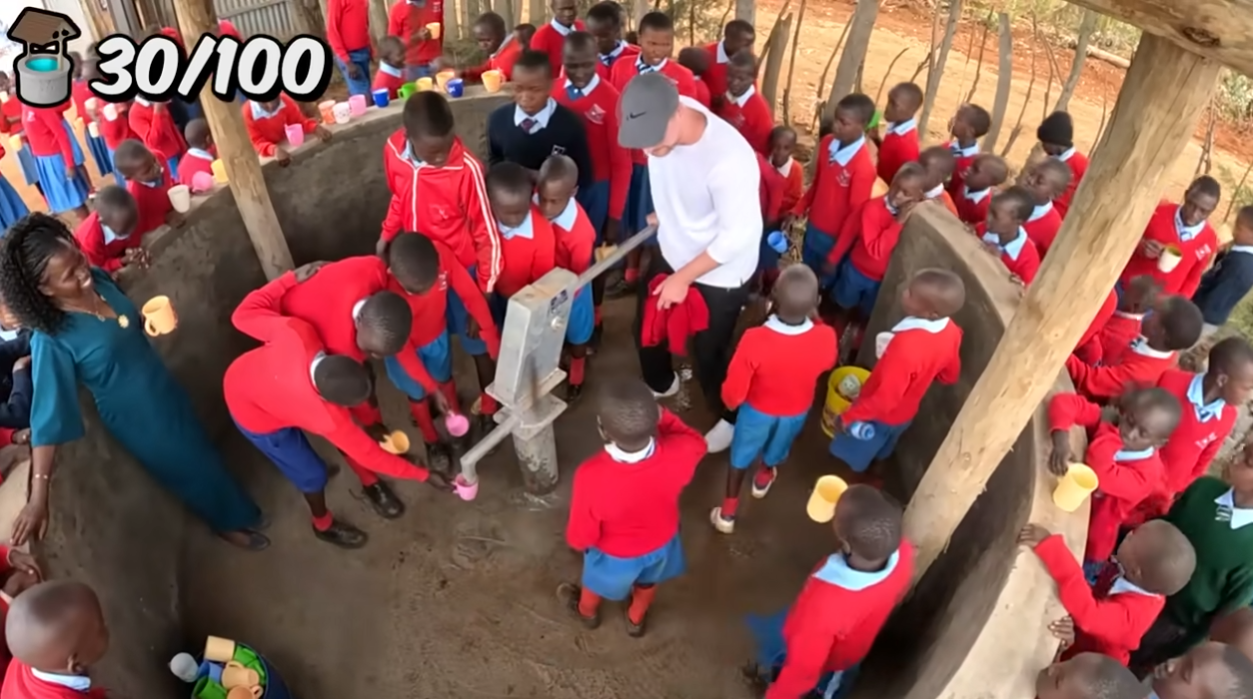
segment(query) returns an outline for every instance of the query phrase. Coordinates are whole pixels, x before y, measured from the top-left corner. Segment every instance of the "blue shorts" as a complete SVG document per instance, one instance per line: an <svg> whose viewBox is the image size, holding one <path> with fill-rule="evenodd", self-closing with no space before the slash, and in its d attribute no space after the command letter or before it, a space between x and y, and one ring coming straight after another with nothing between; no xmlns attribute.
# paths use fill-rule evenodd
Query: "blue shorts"
<svg viewBox="0 0 1253 699"><path fill-rule="evenodd" d="M11 226L29 213L28 208L20 196L7 180L0 176L0 237Z"/></svg>
<svg viewBox="0 0 1253 699"><path fill-rule="evenodd" d="M629 237L642 230L648 225L647 216L653 213L655 209L651 193L648 169L646 165L633 164L631 177L626 204L621 223L624 237ZM655 236L650 238L650 242L655 242Z"/></svg>
<svg viewBox="0 0 1253 699"><path fill-rule="evenodd" d="M316 493L324 490L328 480L326 464L314 450L301 430L293 427L284 428L267 434L252 433L236 423L237 428L255 447L274 463L279 470L303 493Z"/></svg>
<svg viewBox="0 0 1253 699"><path fill-rule="evenodd" d="M584 588L603 598L615 601L627 600L634 585L653 585L677 577L685 572L685 559L679 535L675 535L667 544L652 552L633 558L616 558L591 547L585 554L582 582Z"/></svg>
<svg viewBox="0 0 1253 699"><path fill-rule="evenodd" d="M451 341L446 329L434 340L416 350L417 357L435 383L445 383L451 380L452 374ZM390 381L412 401L417 401L426 397L426 392L419 382L407 373L396 356L391 356L384 359L385 370Z"/></svg>
<svg viewBox="0 0 1253 699"><path fill-rule="evenodd" d="M88 198L88 188L79 172L67 180L65 160L60 153L46 156L36 156L35 161L39 181L51 212L57 214L72 210L85 205Z"/></svg>
<svg viewBox="0 0 1253 699"><path fill-rule="evenodd" d="M770 672L768 679L771 683L777 678L786 658L786 642L783 636L783 629L790 610L786 608L770 616L749 615L746 621L756 644L756 663L760 669ZM824 673L813 691L825 699L833 699L847 695L858 673L858 665L845 671Z"/></svg>
<svg viewBox="0 0 1253 699"><path fill-rule="evenodd" d="M405 80L409 82L413 82L423 77L432 77L431 65L429 64L418 64L406 65L404 71Z"/></svg>
<svg viewBox="0 0 1253 699"><path fill-rule="evenodd" d="M734 434L730 449L730 463L734 469L747 469L761 456L766 467L774 468L786 460L792 444L803 428L808 411L792 416L779 417L763 413L745 402L738 410Z"/></svg>
<svg viewBox="0 0 1253 699"><path fill-rule="evenodd" d="M99 173L103 177L113 173L113 163L111 155L103 137L98 136L92 137L88 132L87 141L88 149Z"/></svg>
<svg viewBox="0 0 1253 699"><path fill-rule="evenodd" d="M39 173L34 156L29 147L24 145L22 149L17 152L18 159L25 183L29 186L34 186L39 184Z"/></svg>
<svg viewBox="0 0 1253 699"><path fill-rule="evenodd" d="M865 440L858 439L845 431L840 432L830 443L829 450L831 454L845 463L857 473L865 472L873 461L885 459L891 455L900 437L909 426L910 422L893 426L877 421L871 421L874 431L873 437Z"/></svg>
<svg viewBox="0 0 1253 699"><path fill-rule="evenodd" d="M835 237L817 228L811 224L807 224L802 245L802 262L812 270L819 279L823 288L829 287L833 280L831 276L825 273L828 257L835 244Z"/></svg>
<svg viewBox="0 0 1253 699"><path fill-rule="evenodd" d="M449 332L457 335L460 339L460 343L464 351L471 356L477 356L487 354L486 342L481 339L470 338L467 333L469 318L467 309L455 290L450 286L447 293L446 320ZM477 268L473 266L467 269L472 279L477 279Z"/></svg>
<svg viewBox="0 0 1253 699"><path fill-rule="evenodd" d="M348 56L350 62L358 67L360 71L360 77L355 79L351 78L348 72L346 63L336 57L335 62L345 80L350 95L371 95L371 69L370 65L371 55L371 48L367 47L349 51Z"/></svg>
<svg viewBox="0 0 1253 699"><path fill-rule="evenodd" d="M577 292L573 300L566 332L566 342L572 345L583 345L590 341L595 326L595 311L590 286L581 289Z"/></svg>
<svg viewBox="0 0 1253 699"><path fill-rule="evenodd" d="M603 241L603 229L608 218L609 206L610 183L606 181L599 181L580 189L576 195L576 199L586 214L595 231L596 238L595 243L599 246Z"/></svg>
<svg viewBox="0 0 1253 699"><path fill-rule="evenodd" d="M831 290L831 296L837 305L845 310L859 309L865 316L869 317L875 305L881 285L881 281L877 281L868 277L853 265L850 258L845 258L838 268L834 283Z"/></svg>

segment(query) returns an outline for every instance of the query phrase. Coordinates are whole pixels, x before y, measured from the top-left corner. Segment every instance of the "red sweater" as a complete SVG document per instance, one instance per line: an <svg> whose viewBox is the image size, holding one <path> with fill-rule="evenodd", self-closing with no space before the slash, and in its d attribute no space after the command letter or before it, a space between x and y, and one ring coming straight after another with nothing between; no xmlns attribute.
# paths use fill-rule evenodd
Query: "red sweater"
<svg viewBox="0 0 1253 699"><path fill-rule="evenodd" d="M19 100L11 96L8 101L0 104L0 121L3 121L4 133L9 133L15 135L23 133L23 120L22 111L24 106Z"/></svg>
<svg viewBox="0 0 1253 699"><path fill-rule="evenodd" d="M656 302L650 302L652 295L668 275L660 273L649 282L648 290L649 294L643 306L643 315L641 323L641 346L652 347L660 345L665 342L671 354L686 357L688 340L697 333L706 330L709 325L709 310L702 296L698 291L690 289L683 302L665 309L659 308Z"/></svg>
<svg viewBox="0 0 1253 699"><path fill-rule="evenodd" d="M671 80L675 85L680 95L696 99L695 78L689 70L673 60L665 60L657 70ZM610 73L610 83L621 93L632 78L640 74L637 64L639 59L638 54L628 60L619 59L615 61ZM642 150L632 150L632 159L635 164L644 165L648 162Z"/></svg>
<svg viewBox="0 0 1253 699"><path fill-rule="evenodd" d="M917 320L908 318L893 328L893 337L862 388L858 397L842 416L845 426L857 422L877 421L894 426L904 425L914 419L921 401L934 379L946 384L954 384L960 376L960 349L962 338L962 329L950 318L941 330L933 333L923 328L895 329Z"/></svg>
<svg viewBox="0 0 1253 699"><path fill-rule="evenodd" d="M707 452L704 437L663 407L656 438L649 456L633 463L616 461L606 450L599 451L581 464L575 472L566 535L568 544L579 552L594 548L608 555L620 558L633 558L657 551L678 535L680 517L679 496L693 477L696 467Z"/></svg>
<svg viewBox="0 0 1253 699"><path fill-rule="evenodd" d="M832 146L836 145L833 136L829 135L822 139L814 155L818 163L813 180L792 212L798 216L808 215L810 224L822 232L833 237L838 236L846 221L860 205L870 199L876 177L874 165L864 142L846 165L840 165L831 155Z"/></svg>
<svg viewBox="0 0 1253 699"><path fill-rule="evenodd" d="M596 231L587 215L580 205L572 197L565 213L551 221L555 242L554 266L568 270L576 274L581 274L591 266L594 251ZM573 208L572 220L568 222L564 220Z"/></svg>
<svg viewBox="0 0 1253 699"><path fill-rule="evenodd" d="M1039 269L1041 262L1039 253L1028 235L1016 258L1011 256L1005 246L1000 246L999 258L1011 274L1016 276L1028 284L1033 280ZM980 223L975 226L976 234L982 238L986 232L986 223Z"/></svg>
<svg viewBox="0 0 1253 699"><path fill-rule="evenodd" d="M19 660L13 659L8 666L0 692L0 699L107 699L106 689L99 687L94 687L85 692L81 692L62 685L46 681L35 677L30 667Z"/></svg>
<svg viewBox="0 0 1253 699"><path fill-rule="evenodd" d="M169 189L175 184L174 173L169 171L167 155L158 151L151 151L162 171L160 183L152 186L136 180L127 180L126 189L136 201L138 217L132 237L139 239L144 235L165 224L165 217L173 208L168 196Z"/></svg>
<svg viewBox="0 0 1253 699"><path fill-rule="evenodd" d="M1181 493L1198 478L1206 473L1223 443L1234 427L1238 412L1236 408L1223 403L1219 414L1202 423L1197 414L1197 407L1188 396L1189 388L1199 375L1171 368L1162 374L1156 384L1176 397L1182 408L1181 420L1167 443L1159 450L1165 469L1165 478L1160 489L1172 498Z"/></svg>
<svg viewBox="0 0 1253 699"><path fill-rule="evenodd" d="M793 211L803 195L804 187L804 168L790 157L783 166L774 168L784 178L786 183L782 205L783 214Z"/></svg>
<svg viewBox="0 0 1253 699"><path fill-rule="evenodd" d="M810 695L825 673L848 670L862 661L890 615L909 590L913 570L914 548L908 541L903 540L895 556L895 566L883 577L862 588L860 578L868 574L851 572L843 562L843 554L835 554L818 566L806 581L785 622L783 633L786 649L784 664L777 678L766 691L765 699L801 699Z"/></svg>
<svg viewBox="0 0 1253 699"><path fill-rule="evenodd" d="M335 56L345 63L349 61L349 52L371 47L372 43L369 31L369 15L368 0L328 0L326 12L327 39Z"/></svg>
<svg viewBox="0 0 1253 699"><path fill-rule="evenodd" d="M583 21L576 19L572 28L563 27L559 30L556 25L555 19L537 28L529 43L529 49L541 52L548 54L553 74L559 73L563 65L562 54L566 35L573 31L586 31Z"/></svg>
<svg viewBox="0 0 1253 699"><path fill-rule="evenodd" d="M357 424L348 408L325 400L313 385L310 366L325 351L314 328L305 321L281 316L258 317L256 310L240 306L231 319L241 331L263 340L264 344L236 358L226 370L223 381L224 399L231 415L238 425L255 434L268 434L286 428L296 428L323 437L353 461L376 473L402 479L425 481L430 474L427 469L386 451Z"/></svg>
<svg viewBox="0 0 1253 699"><path fill-rule="evenodd" d="M742 106L733 98L722 99L715 113L736 128L744 137L755 151L768 156L770 152L769 146L770 134L774 127L773 117L765 99L751 86L748 92L737 100L742 101Z"/></svg>
<svg viewBox="0 0 1253 699"><path fill-rule="evenodd" d="M979 192L971 193L964 190L953 197L957 210L959 219L971 226L978 226L986 223L988 211L993 192L990 188Z"/></svg>
<svg viewBox="0 0 1253 699"><path fill-rule="evenodd" d="M837 347L836 332L832 327L818 322L810 322L807 327L786 325L772 315L764 325L748 329L743 335L732 357L721 393L724 404L732 410L746 403L754 409L771 416L789 417L807 413L813 402L814 388L818 379L834 366Z"/></svg>
<svg viewBox="0 0 1253 699"><path fill-rule="evenodd" d="M1083 154L1076 151L1065 161L1071 171L1072 175L1070 182L1065 191L1055 202L1055 206L1058 210L1060 217L1065 218L1072 203L1075 192L1085 174L1089 164L1088 158Z"/></svg>
<svg viewBox="0 0 1253 699"><path fill-rule="evenodd" d="M407 299L413 315L413 323L409 342L416 348L420 348L436 340L447 328L446 316L447 296L450 287L459 297L470 315L480 327L480 336L487 345L489 356L493 358L498 356L500 339L498 330L491 315L485 298L466 269L445 245L434 243L439 256L440 273L434 285L424 294L416 295L407 293L393 277L389 276L389 290ZM386 271L386 265L380 259L377 264ZM423 386L429 393L432 386Z"/></svg>
<svg viewBox="0 0 1253 699"><path fill-rule="evenodd" d="M787 183L781 174L772 166L767 158L760 153L756 153L760 173L759 194L761 201L763 223L772 223L781 221L785 212L783 204Z"/></svg>
<svg viewBox="0 0 1253 699"><path fill-rule="evenodd" d="M66 165L73 164L72 136L67 129L61 111L55 108L37 108L22 106L22 119L25 125L25 132L32 155L39 157L61 155Z"/></svg>
<svg viewBox="0 0 1253 699"><path fill-rule="evenodd" d="M1111 574L1098 581L1095 588L1088 585L1082 568L1067 548L1062 536L1054 534L1035 547L1035 551L1058 586L1058 594L1063 606L1074 621L1076 636L1074 645L1065 651L1067 657L1084 652L1094 652L1111 657L1125 666L1129 662L1130 654L1139 647L1141 639L1165 606L1165 596L1129 590L1112 592L1111 588L1117 579Z"/></svg>
<svg viewBox="0 0 1253 699"><path fill-rule="evenodd" d="M606 79L601 79L597 76L584 92L582 97L572 100L567 92L564 79L555 80L551 95L557 102L569 108L582 118L586 133L593 172L592 182L610 182L608 218L618 220L622 218L629 187L632 169L631 153L619 145L617 137L619 126L618 104L621 93Z"/></svg>
<svg viewBox="0 0 1253 699"><path fill-rule="evenodd" d="M180 157L187 147L184 139L169 111L168 104L145 104L137 98L129 108L129 124L136 136L151 150L161 152L168 158Z"/></svg>
<svg viewBox="0 0 1253 699"><path fill-rule="evenodd" d="M901 167L904 163L917 161L920 154L920 147L916 128L911 128L903 134L898 134L889 130L884 134L878 154L877 176L889 185Z"/></svg>
<svg viewBox="0 0 1253 699"><path fill-rule="evenodd" d="M511 34L494 53L490 55L486 61L478 67L466 69L462 73L462 78L469 82L480 81L482 74L490 70L497 70L501 71L506 81L511 79L513 66L521 54L522 48Z"/></svg>
<svg viewBox="0 0 1253 699"><path fill-rule="evenodd" d="M501 236L503 266L496 287L496 293L505 298L510 297L554 268L556 240L552 224L544 218L537 207L532 206L527 222L522 226L530 226L532 236L514 235L508 238L503 228Z"/></svg>
<svg viewBox="0 0 1253 699"><path fill-rule="evenodd" d="M385 64L380 63L379 67L375 74L372 86L372 90L386 89L388 92L389 99L397 99L401 87L405 84L403 68L394 68Z"/></svg>
<svg viewBox="0 0 1253 699"><path fill-rule="evenodd" d="M120 103L115 105L118 111L114 119L110 120L104 114L102 105L100 113L99 130L109 149L115 150L123 141L133 139L140 140L131 128L127 111L129 107L129 103Z"/></svg>
<svg viewBox="0 0 1253 699"><path fill-rule="evenodd" d="M1125 352L1116 364L1097 367L1087 365L1072 354L1066 360L1066 368L1078 392L1092 399L1104 401L1119 396L1130 386L1146 387L1155 385L1163 372L1175 365L1176 359L1174 352L1166 356L1149 348L1141 346Z"/></svg>
<svg viewBox="0 0 1253 699"><path fill-rule="evenodd" d="M405 61L407 65L426 65L443 54L443 40L444 4L443 0L430 0L422 5L413 4L403 0L398 0L390 9L388 15L388 34L400 38L406 45ZM418 33L430 23L439 23L441 27L439 38L423 40L418 37Z"/></svg>
<svg viewBox="0 0 1253 699"><path fill-rule="evenodd" d="M312 134L318 125L315 120L304 117L295 101L285 94L280 94L281 103L276 113L269 115L254 113L254 101L246 101L242 107L243 118L250 139L258 154L263 157L273 156L280 145L287 141L286 129L287 125L301 125L305 135Z"/></svg>
<svg viewBox="0 0 1253 699"><path fill-rule="evenodd" d="M1031 240L1035 243L1041 258L1045 256L1056 238L1062 223L1062 219L1054 204L1044 215L1037 219L1024 222L1023 227L1027 232Z"/></svg>
<svg viewBox="0 0 1253 699"><path fill-rule="evenodd" d="M1095 365L1102 360L1102 352L1099 340L1099 333L1113 316L1117 306L1117 294L1111 290L1105 299L1097 314L1080 339L1074 352L1075 356L1087 364Z"/></svg>
<svg viewBox="0 0 1253 699"><path fill-rule="evenodd" d="M695 99L708 109L713 109L712 98L709 86L700 77L693 75L694 83L693 82L694 93L693 98Z"/></svg>
<svg viewBox="0 0 1253 699"><path fill-rule="evenodd" d="M1152 275L1161 285L1163 295L1180 295L1191 298L1195 292L1218 247L1217 235L1207 221L1201 231L1189 241L1182 240L1176 227L1176 216L1180 206L1172 203L1162 203L1157 207L1146 228L1142 240L1155 240L1163 245L1172 245L1179 249L1182 259L1170 273L1161 272L1158 268L1158 260L1146 257L1138 247L1124 269L1120 279L1125 286L1135 277L1144 274Z"/></svg>
<svg viewBox="0 0 1253 699"><path fill-rule="evenodd" d="M127 250L140 247L142 236L134 234L126 238L121 238L105 243L103 227L99 220L99 214L94 212L81 222L74 232L74 236L91 265L111 273L122 268L122 256Z"/></svg>
<svg viewBox="0 0 1253 699"><path fill-rule="evenodd" d="M1143 314L1130 314L1115 310L1097 336L1097 340L1100 348L1100 360L1102 364L1110 365L1119 364L1129 350L1131 343L1137 339L1141 333Z"/></svg>
<svg viewBox="0 0 1253 699"><path fill-rule="evenodd" d="M828 256L828 264L833 266L849 251L851 264L864 275L879 282L883 279L893 251L899 239L902 225L887 207L886 195L866 201L860 205L845 222L839 237Z"/></svg>
<svg viewBox="0 0 1253 699"><path fill-rule="evenodd" d="M211 153L197 149L190 149L178 163L178 183L192 188L193 182L197 174L203 173L213 176L212 164L215 159Z"/></svg>
<svg viewBox="0 0 1253 699"><path fill-rule="evenodd" d="M720 62L719 57L721 41L708 44L703 47L709 57L708 68L702 77L702 81L706 83L711 95L718 95L721 99L725 99L725 95L728 89L726 76L729 57Z"/></svg>
<svg viewBox="0 0 1253 699"><path fill-rule="evenodd" d="M969 152L964 154L960 152L960 147L955 139L950 144L950 148L953 152L955 157L955 164L953 172L946 186L953 200L958 200L963 196L965 189L965 174L979 153L979 149L977 143Z"/></svg>
<svg viewBox="0 0 1253 699"><path fill-rule="evenodd" d="M613 65L623 60L634 63L640 52L639 47L625 42L621 41L617 49L618 53L616 55L600 54L598 56L597 74L604 80L611 81Z"/></svg>
<svg viewBox="0 0 1253 699"><path fill-rule="evenodd" d="M405 156L409 145L401 128L390 137L384 147L384 168L392 196L382 227L382 238L389 241L401 232L418 232L449 248L465 268L477 268L477 281L483 292L493 291L501 271L501 242L496 222L489 205L484 182L483 167L465 148L460 140L455 138L444 166L438 167L416 162Z"/></svg>

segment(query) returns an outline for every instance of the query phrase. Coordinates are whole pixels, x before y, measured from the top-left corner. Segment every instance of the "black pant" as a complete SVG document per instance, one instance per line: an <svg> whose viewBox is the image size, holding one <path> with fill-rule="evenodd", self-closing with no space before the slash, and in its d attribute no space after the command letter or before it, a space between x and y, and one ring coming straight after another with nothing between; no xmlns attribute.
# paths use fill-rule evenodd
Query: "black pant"
<svg viewBox="0 0 1253 699"><path fill-rule="evenodd" d="M732 340L741 311L748 299L749 287L747 282L736 288L716 287L697 283L691 287L700 293L708 309L709 324L707 329L696 334L693 341L694 355L694 368L708 407L713 412L722 411L721 418L734 423L735 413L724 408L721 401L721 390L732 354ZM675 379L671 357L666 343L653 347L643 347L640 341L644 303L657 303L649 294L648 285L658 274L673 274L673 270L661 255L659 247L649 249L651 259L638 280L636 315L633 328L643 378L653 391L661 393L669 389Z"/></svg>

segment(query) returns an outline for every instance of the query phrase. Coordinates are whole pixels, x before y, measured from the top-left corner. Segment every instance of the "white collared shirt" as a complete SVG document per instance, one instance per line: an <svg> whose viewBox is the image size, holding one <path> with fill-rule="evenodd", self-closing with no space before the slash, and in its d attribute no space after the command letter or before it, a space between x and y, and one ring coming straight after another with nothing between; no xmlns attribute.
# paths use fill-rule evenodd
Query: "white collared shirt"
<svg viewBox="0 0 1253 699"><path fill-rule="evenodd" d="M125 236L119 235L107 225L101 224L103 238L106 245L118 240L126 239L130 237L129 235Z"/></svg>
<svg viewBox="0 0 1253 699"><path fill-rule="evenodd" d="M979 146L977 142L970 146L963 148L957 140L954 140L949 143L951 152L957 157L968 157L973 156L979 153Z"/></svg>
<svg viewBox="0 0 1253 699"><path fill-rule="evenodd" d="M636 65L637 72L640 74L651 72L661 72L668 61L668 59L664 59L655 66L646 63L642 53L637 56Z"/></svg>
<svg viewBox="0 0 1253 699"><path fill-rule="evenodd" d="M888 123L886 128L887 132L895 135L902 136L916 129L917 122L915 118L910 119L897 123Z"/></svg>
<svg viewBox="0 0 1253 699"><path fill-rule="evenodd" d="M577 90L583 97L590 95L595 88L599 85L600 81L599 75L594 73L586 86L582 88L578 88L568 79L565 80L564 88L568 91L572 89Z"/></svg>
<svg viewBox="0 0 1253 699"><path fill-rule="evenodd" d="M792 325L785 323L779 319L777 315L771 314L764 324L764 327L784 335L799 335L808 331L813 328L814 324L811 319L807 319L802 323L798 325Z"/></svg>
<svg viewBox="0 0 1253 699"><path fill-rule="evenodd" d="M518 237L529 239L533 239L533 227L531 217L533 213L529 212L521 224L516 227L509 227L497 220L497 224L500 235L502 239L506 240Z"/></svg>
<svg viewBox="0 0 1253 699"><path fill-rule="evenodd" d="M1253 254L1253 246L1247 245L1234 245L1230 247L1230 252L1239 252L1249 254Z"/></svg>
<svg viewBox="0 0 1253 699"><path fill-rule="evenodd" d="M1108 594L1110 595L1125 594L1136 594L1153 597L1159 597L1162 596L1148 591L1130 582L1124 576L1119 576L1113 583L1110 588Z"/></svg>
<svg viewBox="0 0 1253 699"><path fill-rule="evenodd" d="M794 164L794 160L790 155L783 165L775 167L776 171L786 179L789 175Z"/></svg>
<svg viewBox="0 0 1253 699"><path fill-rule="evenodd" d="M725 46L725 41L718 41L716 48L716 62L719 64L725 64L729 62L729 56L726 51Z"/></svg>
<svg viewBox="0 0 1253 699"><path fill-rule="evenodd" d="M755 93L755 86L750 85L746 91L741 95L737 97L728 93L728 97L739 107L742 108Z"/></svg>
<svg viewBox="0 0 1253 699"><path fill-rule="evenodd" d="M1046 215L1053 210L1053 202L1049 201L1042 205L1035 206L1031 215L1027 221L1031 222L1038 220Z"/></svg>
<svg viewBox="0 0 1253 699"><path fill-rule="evenodd" d="M1174 352L1157 350L1149 346L1145 337L1141 335L1131 342L1130 346L1130 350L1142 356L1161 359L1169 359L1174 356Z"/></svg>
<svg viewBox="0 0 1253 699"><path fill-rule="evenodd" d="M1199 422L1204 423L1221 416L1226 406L1226 402L1221 397L1208 404L1204 404L1203 374L1196 374L1194 378L1190 383L1186 395L1187 399L1194 409Z"/></svg>
<svg viewBox="0 0 1253 699"><path fill-rule="evenodd" d="M600 61L607 66L613 63L624 51L627 45L625 41L619 40L614 49L607 53L603 53L599 54Z"/></svg>
<svg viewBox="0 0 1253 699"><path fill-rule="evenodd" d="M828 147L828 157L829 163L835 164L837 163L842 167L847 165L860 149L864 146L865 140L864 136L859 136L857 140L845 146L841 147L838 140L833 138Z"/></svg>
<svg viewBox="0 0 1253 699"><path fill-rule="evenodd" d="M932 320L911 316L907 316L893 326L891 330L894 334L911 330L922 330L932 334L936 334L947 328L950 321L948 317Z"/></svg>
<svg viewBox="0 0 1253 699"><path fill-rule="evenodd" d="M211 153L205 150L197 148L188 148L186 155L200 158L205 160L212 161L216 158Z"/></svg>
<svg viewBox="0 0 1253 699"><path fill-rule="evenodd" d="M560 214L551 220L553 224L566 231L571 231L577 219L579 207L573 195L569 200L566 206ZM536 200L538 199L538 195L536 195Z"/></svg>
<svg viewBox="0 0 1253 699"><path fill-rule="evenodd" d="M152 102L145 99L137 96L134 100L137 104L144 106L152 106Z"/></svg>
<svg viewBox="0 0 1253 699"><path fill-rule="evenodd" d="M515 112L514 117L515 125L522 127L524 121L530 120L534 123L528 133L533 133L546 127L557 106L555 99L549 97L543 109L533 115L529 115L520 108L522 107L515 106Z"/></svg>
<svg viewBox="0 0 1253 699"><path fill-rule="evenodd" d="M615 461L623 463L638 463L652 456L655 451L655 440L650 439L648 446L644 449L636 452L628 452L620 448L612 442L605 445L604 449L611 457Z"/></svg>
<svg viewBox="0 0 1253 699"><path fill-rule="evenodd" d="M45 682L62 686L78 692L86 692L90 690L91 686L91 681L89 677L77 675L69 675L44 672L34 668L30 668L33 676Z"/></svg>
<svg viewBox="0 0 1253 699"><path fill-rule="evenodd" d="M998 235L992 232L986 232L982 237L983 241L995 246L1004 254L1013 260L1017 260L1023 249L1028 239L1025 229L1019 227L1017 236L1011 241L1005 244L1001 243Z"/></svg>
<svg viewBox="0 0 1253 699"><path fill-rule="evenodd" d="M1216 517L1219 521L1230 521L1231 529L1236 530L1253 523L1253 509L1247 508L1237 508L1234 503L1234 489L1230 489L1214 501L1218 506Z"/></svg>
<svg viewBox="0 0 1253 699"><path fill-rule="evenodd" d="M1076 152L1074 145L1068 149L1062 153L1055 157L1062 162L1066 162L1073 157Z"/></svg>
<svg viewBox="0 0 1253 699"><path fill-rule="evenodd" d="M564 37L569 35L573 28L563 25L555 19L550 20L550 26L562 36Z"/></svg>
<svg viewBox="0 0 1253 699"><path fill-rule="evenodd" d="M511 32L490 56L491 58L495 58L515 40L515 37Z"/></svg>
<svg viewBox="0 0 1253 699"><path fill-rule="evenodd" d="M944 192L944 188L943 184L940 184L924 193L927 199L935 199L941 196Z"/></svg>
<svg viewBox="0 0 1253 699"><path fill-rule="evenodd" d="M261 103L250 99L249 104L251 109L251 113L254 119L266 119L274 117L283 111L285 107L285 103L280 100L277 107L272 111L268 111L263 107Z"/></svg>
<svg viewBox="0 0 1253 699"><path fill-rule="evenodd" d="M968 187L963 186L964 197L969 201L977 204L981 202L990 195L991 187L975 192L970 191Z"/></svg>
<svg viewBox="0 0 1253 699"><path fill-rule="evenodd" d="M1181 206L1176 209L1174 221L1177 233L1181 241L1187 242L1192 240L1200 234L1205 225L1205 221L1192 226L1186 226L1182 219L1182 208Z"/></svg>
<svg viewBox="0 0 1253 699"><path fill-rule="evenodd" d="M394 77L403 77L403 67L394 67L384 62L380 62L379 67L379 71L387 75Z"/></svg>

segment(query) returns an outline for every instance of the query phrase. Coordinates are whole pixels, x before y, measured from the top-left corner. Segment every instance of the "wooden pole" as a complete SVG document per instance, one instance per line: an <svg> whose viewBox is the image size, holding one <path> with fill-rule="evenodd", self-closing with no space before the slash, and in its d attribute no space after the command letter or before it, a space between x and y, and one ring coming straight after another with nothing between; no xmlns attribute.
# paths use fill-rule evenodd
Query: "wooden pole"
<svg viewBox="0 0 1253 699"><path fill-rule="evenodd" d="M836 106L839 101L853 91L857 76L865 57L878 13L880 0L857 0L853 14L849 20L849 30L843 53L841 54L831 88L824 107L823 119L831 119L834 115Z"/></svg>
<svg viewBox="0 0 1253 699"><path fill-rule="evenodd" d="M778 22L772 30L767 41L767 50L764 74L762 82L762 94L773 115L776 107L778 92L778 87L784 55L789 38L793 17L790 12Z"/></svg>
<svg viewBox="0 0 1253 699"><path fill-rule="evenodd" d="M388 26L389 4L386 0L368 0L368 23L371 36L376 46L385 37L388 35Z"/></svg>
<svg viewBox="0 0 1253 699"><path fill-rule="evenodd" d="M747 21L751 24L755 24L755 18L756 0L735 0L735 18L741 20Z"/></svg>
<svg viewBox="0 0 1253 699"><path fill-rule="evenodd" d="M1008 14L1001 12L998 16L998 76L992 111L990 128L983 141L983 149L990 154L994 152L1004 120L1007 109L1012 80L1012 35Z"/></svg>
<svg viewBox="0 0 1253 699"><path fill-rule="evenodd" d="M943 75L947 59L961 18L962 6L962 0L949 0L948 16L945 29L934 64L928 72L924 101L917 127L917 133L923 138L927 138L929 121ZM938 4L935 12L938 17L939 9ZM947 138L949 134L945 133L941 136Z"/></svg>
<svg viewBox="0 0 1253 699"><path fill-rule="evenodd" d="M200 101L220 157L224 164L234 199L265 274L271 280L292 269L293 260L270 199L258 157L250 141L239 105L233 101L223 102L213 95L210 83L205 84ZM216 17L210 6L211 0L174 0L180 29L187 46L193 46L199 36L217 30Z"/></svg>
<svg viewBox="0 0 1253 699"><path fill-rule="evenodd" d="M1145 32L1122 87L1108 132L1076 194L1073 210L1083 215L1067 217L1035 280L1031 284L989 362L975 384L909 503L905 516L905 534L917 547L915 583L944 550L952 535L1057 378L1065 360L1097 312L1132 253L1160 197L1165 175L1190 139L1200 115L1216 86L1220 66L1167 40Z"/></svg>

